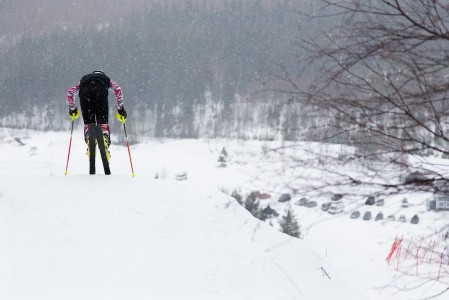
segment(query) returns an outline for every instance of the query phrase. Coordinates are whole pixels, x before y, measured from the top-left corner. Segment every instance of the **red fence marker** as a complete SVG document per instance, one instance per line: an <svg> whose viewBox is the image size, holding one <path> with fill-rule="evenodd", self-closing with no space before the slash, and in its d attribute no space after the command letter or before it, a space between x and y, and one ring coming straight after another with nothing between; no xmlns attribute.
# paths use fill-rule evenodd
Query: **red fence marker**
<svg viewBox="0 0 449 300"><path fill-rule="evenodd" d="M423 242L423 237L422 237L416 252L415 258L418 258L419 251L421 246L422 240Z"/></svg>
<svg viewBox="0 0 449 300"><path fill-rule="evenodd" d="M430 262L432 263L434 250L435 245L435 241L434 239L433 244L431 254Z"/></svg>
<svg viewBox="0 0 449 300"><path fill-rule="evenodd" d="M389 264L394 253L398 248L400 245L402 241L402 239L400 240L396 239L398 238L396 237L391 248L389 253L386 259Z"/></svg>
<svg viewBox="0 0 449 300"><path fill-rule="evenodd" d="M397 265L396 270L398 270L400 258L401 246L402 245L399 245L399 249L397 253Z"/></svg>
<svg viewBox="0 0 449 300"><path fill-rule="evenodd" d="M405 258L406 259L408 254L411 243L413 238L411 238L408 245Z"/></svg>
<svg viewBox="0 0 449 300"><path fill-rule="evenodd" d="M445 251L446 251L446 247L445 247L440 256L440 260L439 267L438 277L437 280L439 280L441 271L442 258Z"/></svg>
<svg viewBox="0 0 449 300"><path fill-rule="evenodd" d="M423 262L424 259L429 248L432 241L429 241L429 243L426 249L422 258L421 262Z"/></svg>

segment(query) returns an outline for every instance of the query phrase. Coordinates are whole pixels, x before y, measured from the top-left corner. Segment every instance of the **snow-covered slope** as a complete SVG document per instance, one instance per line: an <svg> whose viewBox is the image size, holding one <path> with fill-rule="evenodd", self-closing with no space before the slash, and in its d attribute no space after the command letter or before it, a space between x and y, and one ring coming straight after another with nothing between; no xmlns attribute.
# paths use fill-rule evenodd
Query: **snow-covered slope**
<svg viewBox="0 0 449 300"><path fill-rule="evenodd" d="M198 166L197 178L179 183L170 177L154 179L154 174L174 162L163 162L157 167L151 150L158 145L138 145L132 151L137 176L132 179L126 148L116 146L112 148L112 176L87 176L87 161L80 132L75 133L68 176L63 176L69 135L61 133L33 133L28 137L21 132L21 141L14 141L15 131L2 129L0 133L0 250L0 299L234 299L367 299L357 288L349 283L341 272L321 258L306 242L280 233L270 226L255 219L234 200L219 191L215 181L222 178L211 178L210 169ZM173 154L178 156L183 147L174 147ZM194 161L184 162L186 167L197 165ZM329 278L323 273L322 268L328 272Z"/></svg>

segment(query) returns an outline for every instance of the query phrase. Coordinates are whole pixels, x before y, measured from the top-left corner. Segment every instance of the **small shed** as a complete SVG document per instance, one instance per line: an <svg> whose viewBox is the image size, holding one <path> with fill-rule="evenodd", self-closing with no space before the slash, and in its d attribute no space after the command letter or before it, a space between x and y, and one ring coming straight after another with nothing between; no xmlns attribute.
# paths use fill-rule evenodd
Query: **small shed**
<svg viewBox="0 0 449 300"><path fill-rule="evenodd" d="M427 206L428 209L431 210L441 211L442 210L449 210L449 181L446 179L443 179L439 180L435 180L433 185L434 187L434 198L428 201Z"/></svg>
<svg viewBox="0 0 449 300"><path fill-rule="evenodd" d="M449 211L449 195L434 195L436 196L432 199L427 200L427 201L426 205L428 210L443 211Z"/></svg>
<svg viewBox="0 0 449 300"><path fill-rule="evenodd" d="M436 200L436 211L443 210L449 210L449 196L447 195L438 195L435 200Z"/></svg>

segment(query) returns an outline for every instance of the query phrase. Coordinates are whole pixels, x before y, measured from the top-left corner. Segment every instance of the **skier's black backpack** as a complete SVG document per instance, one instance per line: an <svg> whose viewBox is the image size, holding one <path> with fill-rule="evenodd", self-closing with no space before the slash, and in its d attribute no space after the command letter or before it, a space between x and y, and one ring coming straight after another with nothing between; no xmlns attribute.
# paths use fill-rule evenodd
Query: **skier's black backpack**
<svg viewBox="0 0 449 300"><path fill-rule="evenodd" d="M109 89L110 79L109 77L105 75L106 74L101 71L95 71L82 77L80 81L80 90L87 85L98 85L104 87L106 90Z"/></svg>

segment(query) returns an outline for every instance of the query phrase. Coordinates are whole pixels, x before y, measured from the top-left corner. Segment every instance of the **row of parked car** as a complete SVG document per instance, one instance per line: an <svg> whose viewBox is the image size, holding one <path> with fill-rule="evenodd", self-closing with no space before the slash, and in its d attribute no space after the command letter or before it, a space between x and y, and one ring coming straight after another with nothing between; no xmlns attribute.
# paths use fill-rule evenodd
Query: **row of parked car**
<svg viewBox="0 0 449 300"><path fill-rule="evenodd" d="M342 201L343 195L341 194L332 194L331 201L322 203L321 206L321 210L329 213L330 214L336 214L344 212L344 205ZM316 201L311 201L304 197L296 201L295 205L311 208L318 205ZM369 205L384 206L384 199L381 198L377 199L373 196L368 196L365 201L365 205ZM279 198L279 202L285 202L291 200L290 194L284 194ZM361 219L366 220L371 220L373 216L371 211L366 211ZM358 219L361 215L360 211L355 211L351 213L350 218L354 219ZM382 212L379 212L374 218L375 222L376 221L384 220L384 216ZM419 224L419 219L418 215L414 215L411 219L411 224ZM406 197L401 202L401 207L405 208L410 206ZM400 215L397 220L397 221L405 223L407 220L405 215ZM396 221L395 214L389 215L385 218L388 221Z"/></svg>
<svg viewBox="0 0 449 300"><path fill-rule="evenodd" d="M368 196L365 202L365 205L369 205L384 206L384 199L380 198L376 200L377 199L373 196ZM407 199L408 198L403 198L401 202L401 207L405 208L408 207L409 207L409 203Z"/></svg>
<svg viewBox="0 0 449 300"><path fill-rule="evenodd" d="M342 201L336 201L334 202L327 202L322 204L321 206L321 210L326 211L330 214L335 214L343 212L344 206ZM306 198L300 198L295 204L295 205L307 207L311 208L312 207L316 207L318 203L314 201L310 201Z"/></svg>
<svg viewBox="0 0 449 300"><path fill-rule="evenodd" d="M321 208L322 211L326 211L330 214L337 214L343 212L344 208L343 202L338 200L342 198L339 198L335 201L322 203ZM318 204L314 201L310 201L306 198L300 198L295 204L299 206L310 207L314 207ZM371 220L373 215L371 211L366 211L361 219L366 220ZM383 206L384 202L382 198L375 202L372 202L371 198L368 197L371 204L367 205L374 205L374 203L378 206ZM350 216L351 219L358 219L361 215L360 211L353 211ZM379 221L384 220L384 215L382 212L378 212L374 219L375 221ZM411 224L419 224L419 217L415 214L411 219ZM398 222L407 223L406 215L400 215L397 220ZM386 221L396 221L396 218L394 214L386 216ZM401 206L404 207L408 207L408 202L406 198L403 198Z"/></svg>
<svg viewBox="0 0 449 300"><path fill-rule="evenodd" d="M362 219L367 221L372 219L372 215L371 211L366 211L363 216ZM351 219L358 219L361 215L360 211L353 211L350 216ZM382 212L378 212L374 219L376 220L374 221L379 221L384 220L384 216ZM411 219L411 224L418 224L419 222L419 216L415 214ZM406 223L407 221L406 216L401 214L397 220L399 222ZM388 221L395 221L396 219L395 215L391 214L386 217L387 222Z"/></svg>
<svg viewBox="0 0 449 300"><path fill-rule="evenodd" d="M369 205L384 206L384 199L380 198L376 199L373 195L369 195L365 201L365 205ZM291 195L287 193L281 195L278 201L281 202L286 202L291 200ZM333 194L331 198L331 202L327 202L329 203L337 201L339 201L343 198L343 194ZM301 198L295 204L302 206L307 206L303 204L305 204L309 202L309 200L305 198ZM409 205L407 198L404 198L401 202L401 207L408 207ZM315 201L310 201L313 202Z"/></svg>

